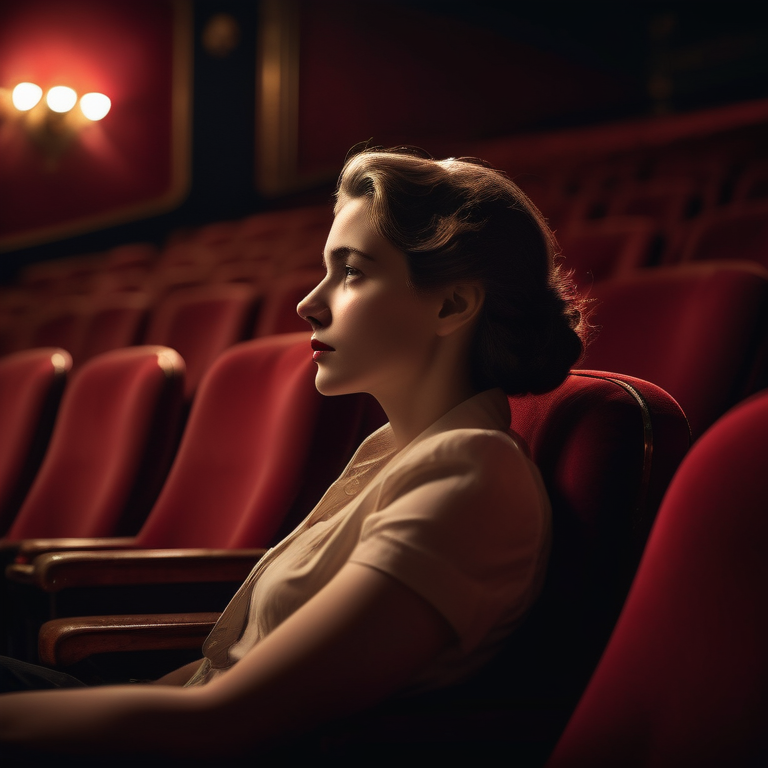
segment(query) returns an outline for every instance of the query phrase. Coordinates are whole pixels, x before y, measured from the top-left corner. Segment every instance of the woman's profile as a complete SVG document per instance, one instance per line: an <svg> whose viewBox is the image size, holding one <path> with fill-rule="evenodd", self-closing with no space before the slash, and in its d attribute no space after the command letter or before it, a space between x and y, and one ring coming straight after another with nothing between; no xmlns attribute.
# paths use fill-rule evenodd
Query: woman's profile
<svg viewBox="0 0 768 768"><path fill-rule="evenodd" d="M580 304L556 264L554 238L539 212L507 176L474 159L433 160L414 150L364 150L348 158L338 181L333 222L322 256L326 275L297 308L312 330L307 352L317 362L316 388L326 396L366 391L378 400L389 422L367 439L309 516L261 559L229 605L203 647L203 659L149 684L18 692L0 697L0 744L19 756L33 750L60 755L145 754L194 757L247 755L276 740L369 707L387 698L442 688L467 678L483 666L524 619L537 597L545 574L551 531L549 503L539 475L521 439L510 432L509 395L550 391L561 383L582 352Z"/></svg>

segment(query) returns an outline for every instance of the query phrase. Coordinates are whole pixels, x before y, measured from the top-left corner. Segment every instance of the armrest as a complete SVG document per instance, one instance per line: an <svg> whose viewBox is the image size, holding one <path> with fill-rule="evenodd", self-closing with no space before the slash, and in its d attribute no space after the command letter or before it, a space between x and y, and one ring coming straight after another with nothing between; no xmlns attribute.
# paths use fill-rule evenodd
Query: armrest
<svg viewBox="0 0 768 768"><path fill-rule="evenodd" d="M10 543L14 546L15 562L28 563L40 554L48 552L65 551L128 549L134 545L135 537L103 537L101 538L46 538L26 539Z"/></svg>
<svg viewBox="0 0 768 768"><path fill-rule="evenodd" d="M47 592L57 592L66 588L77 587L243 581L264 553L264 549L223 550L201 549L156 549L142 550L52 552L41 554L30 564L14 563L6 567L6 576L9 581L33 585Z"/></svg>
<svg viewBox="0 0 768 768"><path fill-rule="evenodd" d="M46 622L41 628L39 636L39 659L42 664L53 667L64 667L73 665L91 656L102 653L134 651L171 650L200 648L221 614L212 613L164 614L143 614L123 616L81 617L58 619Z"/></svg>

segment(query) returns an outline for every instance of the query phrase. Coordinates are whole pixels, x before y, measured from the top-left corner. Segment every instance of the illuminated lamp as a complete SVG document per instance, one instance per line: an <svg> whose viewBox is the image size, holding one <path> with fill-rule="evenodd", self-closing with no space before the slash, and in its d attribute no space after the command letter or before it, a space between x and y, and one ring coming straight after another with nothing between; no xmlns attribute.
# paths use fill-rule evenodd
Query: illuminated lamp
<svg viewBox="0 0 768 768"><path fill-rule="evenodd" d="M80 100L80 108L84 116L91 121L98 121L104 118L109 112L111 108L111 100L105 95L101 93L94 92L83 95Z"/></svg>
<svg viewBox="0 0 768 768"><path fill-rule="evenodd" d="M33 83L27 82L23 82L16 85L12 92L12 103L15 108L20 111L28 111L34 108L40 102L43 92L41 87Z"/></svg>
<svg viewBox="0 0 768 768"><path fill-rule="evenodd" d="M48 106L53 112L60 113L70 112L77 102L77 93L72 89L66 86L55 86L50 89L46 96L46 102Z"/></svg>
<svg viewBox="0 0 768 768"><path fill-rule="evenodd" d="M11 100L13 111L0 113L0 120L10 116L26 133L32 142L41 149L45 156L49 168L54 168L67 147L76 139L80 131L90 122L102 120L111 110L111 100L105 94L96 92L85 93L79 100L80 110L72 111L78 103L78 95L74 89L62 84L49 88L43 100L43 90L39 85L29 82L20 82L12 89Z"/></svg>

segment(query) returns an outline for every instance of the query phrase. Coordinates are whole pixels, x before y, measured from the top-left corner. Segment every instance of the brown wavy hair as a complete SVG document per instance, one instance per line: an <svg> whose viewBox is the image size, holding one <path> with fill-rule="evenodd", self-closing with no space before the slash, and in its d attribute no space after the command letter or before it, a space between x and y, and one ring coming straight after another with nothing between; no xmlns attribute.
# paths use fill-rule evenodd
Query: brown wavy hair
<svg viewBox="0 0 768 768"><path fill-rule="evenodd" d="M541 393L555 388L563 381L572 365L582 356L587 330L583 302L557 260L557 243L542 214L506 174L473 157L436 160L413 148L378 149L364 149L348 158L339 178L336 193L336 212L348 198L368 198L370 219L376 231L406 255L414 288L426 290L453 282L478 281L486 292L476 332L472 363L474 383L479 390L499 386L508 394Z"/></svg>

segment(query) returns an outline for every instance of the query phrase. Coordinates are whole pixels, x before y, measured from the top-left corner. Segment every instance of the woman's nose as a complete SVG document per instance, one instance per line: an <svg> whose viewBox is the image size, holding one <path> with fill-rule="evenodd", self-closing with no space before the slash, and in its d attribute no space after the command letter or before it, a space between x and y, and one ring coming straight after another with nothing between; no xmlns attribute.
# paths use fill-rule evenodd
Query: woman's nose
<svg viewBox="0 0 768 768"><path fill-rule="evenodd" d="M330 312L326 304L321 299L319 292L322 283L317 286L303 299L298 304L296 310L300 317L310 323L313 329L323 327L328 324L330 317Z"/></svg>

